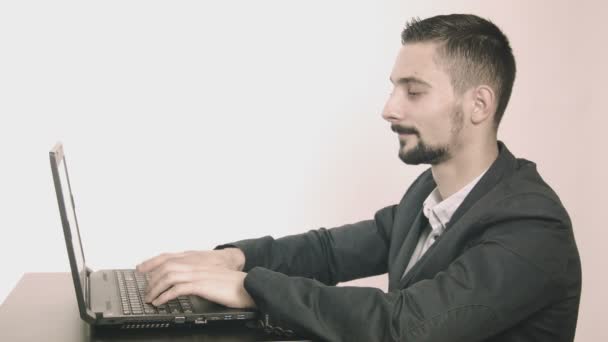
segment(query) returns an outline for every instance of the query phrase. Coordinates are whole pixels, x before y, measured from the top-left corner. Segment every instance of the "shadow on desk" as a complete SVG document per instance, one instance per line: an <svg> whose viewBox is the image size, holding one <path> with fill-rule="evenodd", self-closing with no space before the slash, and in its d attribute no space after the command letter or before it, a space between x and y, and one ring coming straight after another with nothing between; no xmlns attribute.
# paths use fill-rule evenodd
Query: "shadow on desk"
<svg viewBox="0 0 608 342"><path fill-rule="evenodd" d="M241 322L226 322L225 324L209 325L201 327L133 331L91 327L80 319L71 277L69 273L26 273L0 307L0 341L60 341L64 342L77 341L217 341L225 342L231 341L286 341L285 337L280 337L266 334L261 330L248 328ZM295 337L287 340L294 341L304 341Z"/></svg>

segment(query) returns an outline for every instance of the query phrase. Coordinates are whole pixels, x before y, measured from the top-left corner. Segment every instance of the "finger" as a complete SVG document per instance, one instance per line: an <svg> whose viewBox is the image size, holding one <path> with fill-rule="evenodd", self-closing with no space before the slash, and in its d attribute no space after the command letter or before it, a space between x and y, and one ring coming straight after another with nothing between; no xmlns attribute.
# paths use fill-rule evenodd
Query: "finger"
<svg viewBox="0 0 608 342"><path fill-rule="evenodd" d="M158 280L164 276L169 272L193 272L197 271L206 272L210 272L223 270L223 268L218 267L214 265L201 265L195 264L186 260L186 257L176 257L167 261L163 264L159 266L153 271L149 272L148 284L148 288L152 287Z"/></svg>
<svg viewBox="0 0 608 342"><path fill-rule="evenodd" d="M158 271L151 274L148 280L148 284L145 290L146 296L151 293L154 288L158 286L162 279L167 277L171 273L188 273L192 274L192 279L199 279L203 278L208 279L218 279L225 270L220 268L204 266L193 266L185 264L180 264L174 261L171 261L160 267L159 267Z"/></svg>
<svg viewBox="0 0 608 342"><path fill-rule="evenodd" d="M193 282L200 281L204 282L220 281L224 280L226 276L226 271L222 269L202 267L199 268L180 272L178 271L166 273L165 276L158 279L153 283L149 283L145 295L146 302L151 302L164 291L171 287L172 285L185 282ZM189 276L181 276L181 274L186 274Z"/></svg>
<svg viewBox="0 0 608 342"><path fill-rule="evenodd" d="M168 275L168 273L175 272L194 272L195 268L188 264L182 263L177 259L171 259L155 269L155 270L149 273L148 284L148 289L152 288L157 284L159 280Z"/></svg>
<svg viewBox="0 0 608 342"><path fill-rule="evenodd" d="M184 252L179 252L175 253L163 253L159 255L149 259L141 263L136 266L136 270L141 273L145 273L150 272L157 268L159 266L166 262L167 260L184 255Z"/></svg>
<svg viewBox="0 0 608 342"><path fill-rule="evenodd" d="M173 254L174 253L162 253L146 260L136 266L136 270L141 273L146 273L151 271L170 258Z"/></svg>
<svg viewBox="0 0 608 342"><path fill-rule="evenodd" d="M183 296L193 294L194 290L193 283L181 283L175 285L161 294L161 295L152 302L153 306L157 306L165 303L180 296Z"/></svg>
<svg viewBox="0 0 608 342"><path fill-rule="evenodd" d="M149 303L151 302L164 292L165 292L173 286L183 283L192 281L194 278L194 274L190 272L169 272L150 288L148 292L145 296L145 301Z"/></svg>

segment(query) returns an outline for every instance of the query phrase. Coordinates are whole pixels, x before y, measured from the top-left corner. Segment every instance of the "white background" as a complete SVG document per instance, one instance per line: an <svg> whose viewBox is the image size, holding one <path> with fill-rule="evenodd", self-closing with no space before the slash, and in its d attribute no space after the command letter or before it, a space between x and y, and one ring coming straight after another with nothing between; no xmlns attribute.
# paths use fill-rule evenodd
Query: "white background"
<svg viewBox="0 0 608 342"><path fill-rule="evenodd" d="M604 328L607 278L602 264L606 257L603 245L608 236L603 225L606 161L603 137L607 121L604 107L607 52L605 46L606 24L599 24L606 9L601 1L424 1L362 1L226 1L210 4L194 1L0 1L0 257L1 263L0 300L5 298L24 272L69 271L47 152L59 139L64 142L88 266L95 268L130 267L159 252L211 248L225 242L266 235L277 237L323 227L328 228L372 218L376 210L398 201L411 182L427 167L406 167L397 157L398 140L380 114L391 87L388 78L400 45L400 33L406 19L458 12L478 14L495 22L510 38L518 68L514 91L498 135L515 155L536 161L540 172L558 193L571 215L583 264L583 294L576 341L600 341L608 338ZM386 289L386 275L352 283Z"/></svg>

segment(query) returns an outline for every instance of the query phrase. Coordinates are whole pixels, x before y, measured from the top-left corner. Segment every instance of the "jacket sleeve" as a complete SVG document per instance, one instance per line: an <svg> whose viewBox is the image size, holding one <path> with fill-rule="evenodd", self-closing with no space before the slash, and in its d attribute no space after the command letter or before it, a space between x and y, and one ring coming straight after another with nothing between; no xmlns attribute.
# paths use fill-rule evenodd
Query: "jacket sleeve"
<svg viewBox="0 0 608 342"><path fill-rule="evenodd" d="M420 281L407 288L386 293L376 288L328 286L312 279L288 276L260 267L253 268L245 279L245 288L252 297L260 310L275 318L280 317L279 325L290 328L303 335L310 335L330 341L405 341L430 342L481 341L513 325L549 303L560 290L549 274L497 241L485 241L469 249L433 278Z"/></svg>
<svg viewBox="0 0 608 342"><path fill-rule="evenodd" d="M291 276L297 276L315 279L325 284L332 284L359 278L386 273L388 256L390 230L393 224L396 205L392 205L377 211L373 219L345 225L330 229L322 228L301 234L288 236L277 239L267 236L261 238L243 240L215 247L215 249L230 247L238 247L244 252L246 261L243 271L247 272L257 266Z"/></svg>

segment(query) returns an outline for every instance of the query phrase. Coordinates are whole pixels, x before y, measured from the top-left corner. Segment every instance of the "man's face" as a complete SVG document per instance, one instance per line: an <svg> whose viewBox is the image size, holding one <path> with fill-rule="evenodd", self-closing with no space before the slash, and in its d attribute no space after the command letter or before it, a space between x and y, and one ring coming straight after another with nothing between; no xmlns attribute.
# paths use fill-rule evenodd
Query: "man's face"
<svg viewBox="0 0 608 342"><path fill-rule="evenodd" d="M437 58L435 54L436 43L407 43L401 47L390 77L393 84L393 90L383 110L382 117L391 123L391 129L397 133L400 144L399 158L408 164L430 164L435 165L450 159L461 144L461 131L465 122L465 116L459 99L454 93L449 76L440 65L436 64Z"/></svg>

